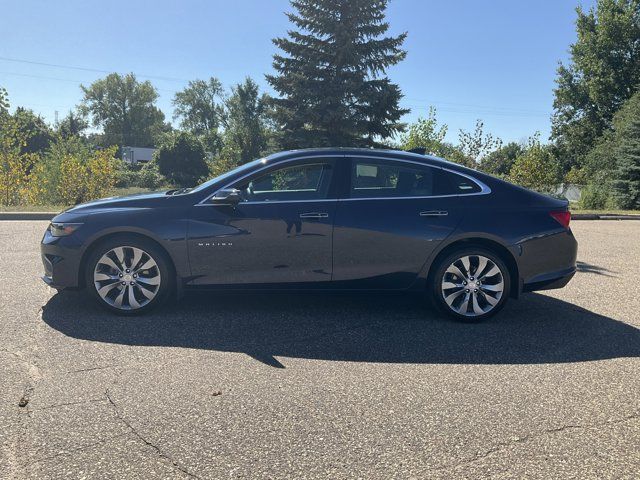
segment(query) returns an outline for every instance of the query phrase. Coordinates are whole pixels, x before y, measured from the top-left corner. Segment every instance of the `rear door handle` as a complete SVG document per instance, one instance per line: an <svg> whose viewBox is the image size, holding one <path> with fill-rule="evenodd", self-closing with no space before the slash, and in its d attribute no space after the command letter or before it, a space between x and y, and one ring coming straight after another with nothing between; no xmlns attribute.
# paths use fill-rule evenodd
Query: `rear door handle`
<svg viewBox="0 0 640 480"><path fill-rule="evenodd" d="M433 210L431 211L424 211L419 214L422 217L434 217L447 216L448 212L447 211L437 210Z"/></svg>
<svg viewBox="0 0 640 480"><path fill-rule="evenodd" d="M299 215L300 218L307 219L313 219L328 218L328 213L318 212L310 212L308 213L303 213Z"/></svg>

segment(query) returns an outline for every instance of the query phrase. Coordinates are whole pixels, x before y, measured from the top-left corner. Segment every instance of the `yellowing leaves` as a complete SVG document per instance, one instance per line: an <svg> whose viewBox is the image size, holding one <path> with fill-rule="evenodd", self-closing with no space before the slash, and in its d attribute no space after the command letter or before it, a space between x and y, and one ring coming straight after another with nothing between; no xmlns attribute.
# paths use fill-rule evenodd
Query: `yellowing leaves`
<svg viewBox="0 0 640 480"><path fill-rule="evenodd" d="M38 157L34 154L22 153L22 148L26 143L28 135L13 118L4 113L0 119L0 202L6 205L13 205L23 203L28 194L30 180L32 171Z"/></svg>
<svg viewBox="0 0 640 480"><path fill-rule="evenodd" d="M46 165L42 156L32 153L23 153L22 148L28 140L28 134L10 116L6 115L0 119L0 203L4 205L24 205L42 203L49 203L51 199L45 198L51 191L55 192L63 203L71 205L106 196L112 191L116 178L116 146L105 149L94 151L84 158L78 154L67 154L57 160L60 165L56 165L59 175L51 176L51 165Z"/></svg>
<svg viewBox="0 0 640 480"><path fill-rule="evenodd" d="M65 155L60 162L60 183L55 187L59 197L66 204L75 204L107 196L113 188L116 180L116 161L114 157L117 147L110 148L93 152L92 156L85 160L70 154Z"/></svg>

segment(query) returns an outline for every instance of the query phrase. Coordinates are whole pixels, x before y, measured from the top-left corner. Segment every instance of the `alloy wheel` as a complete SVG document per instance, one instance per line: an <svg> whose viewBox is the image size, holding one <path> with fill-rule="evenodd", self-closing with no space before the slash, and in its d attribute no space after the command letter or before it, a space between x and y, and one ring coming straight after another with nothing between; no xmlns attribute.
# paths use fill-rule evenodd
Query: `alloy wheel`
<svg viewBox="0 0 640 480"><path fill-rule="evenodd" d="M156 296L160 290L161 280L160 270L156 261L150 254L140 248L129 246L120 246L112 249L103 254L97 262L94 269L93 277L95 289L100 297L110 306L123 310L136 310L150 303Z"/></svg>
<svg viewBox="0 0 640 480"><path fill-rule="evenodd" d="M477 317L491 312L500 301L504 292L505 286L503 273L495 262L483 255L466 255L459 258L450 264L442 277L441 292L446 305L455 313L468 317Z"/></svg>

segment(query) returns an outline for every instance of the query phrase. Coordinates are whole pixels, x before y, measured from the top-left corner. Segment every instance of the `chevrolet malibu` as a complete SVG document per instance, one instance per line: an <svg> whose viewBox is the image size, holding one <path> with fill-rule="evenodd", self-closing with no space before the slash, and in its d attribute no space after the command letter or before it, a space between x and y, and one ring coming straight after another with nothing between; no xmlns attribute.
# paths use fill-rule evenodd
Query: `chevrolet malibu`
<svg viewBox="0 0 640 480"><path fill-rule="evenodd" d="M530 291L559 288L567 284L576 271L577 243L569 227L570 215L567 202L548 197L439 158L409 152L338 148L288 151L250 162L194 188L99 200L74 207L54 217L41 243L45 282L56 289L85 289L99 304L113 312L126 315L144 313L186 289L365 290L415 291L427 296L443 312L462 321L480 321L497 313L509 299Z"/></svg>

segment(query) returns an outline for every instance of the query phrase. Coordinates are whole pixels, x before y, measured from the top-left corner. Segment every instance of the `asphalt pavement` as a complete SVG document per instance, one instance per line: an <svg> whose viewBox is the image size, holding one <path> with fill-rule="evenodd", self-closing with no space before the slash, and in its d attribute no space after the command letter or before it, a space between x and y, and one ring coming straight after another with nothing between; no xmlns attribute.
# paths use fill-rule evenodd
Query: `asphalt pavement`
<svg viewBox="0 0 640 480"><path fill-rule="evenodd" d="M42 221L2 221L0 233L0 478L210 478L417 478L638 478L640 472L640 221L574 221L573 228L579 242L579 272L564 290L526 295L510 303L499 316L486 324L468 325L450 322L411 295L190 294L179 303L142 318L118 318L96 307L79 292L57 293L42 284L38 243L47 224Z"/></svg>

